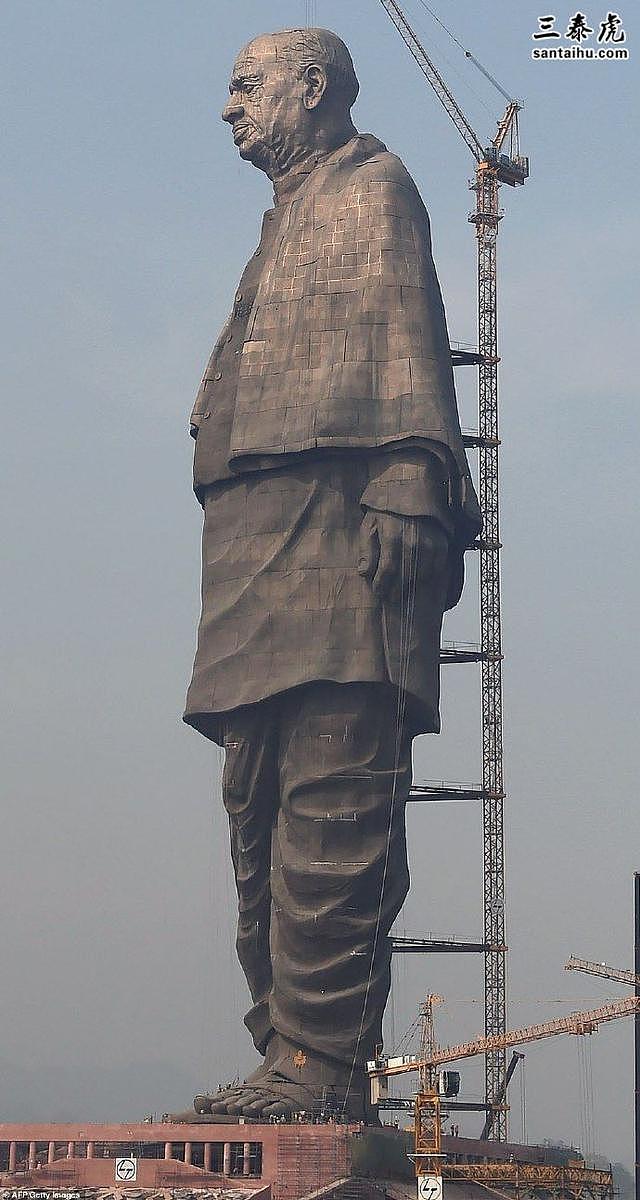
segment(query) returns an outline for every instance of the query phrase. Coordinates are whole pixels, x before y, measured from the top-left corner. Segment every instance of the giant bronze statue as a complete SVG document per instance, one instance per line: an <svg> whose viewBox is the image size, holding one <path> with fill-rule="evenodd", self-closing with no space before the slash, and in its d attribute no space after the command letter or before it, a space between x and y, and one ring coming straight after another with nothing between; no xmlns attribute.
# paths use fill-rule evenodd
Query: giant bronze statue
<svg viewBox="0 0 640 1200"><path fill-rule="evenodd" d="M432 257L428 215L405 167L376 137L358 133L349 115L359 88L349 51L336 35L323 29L298 29L255 38L237 57L223 114L240 155L270 176L275 206L265 213L259 244L242 275L230 314L210 357L191 417L195 447L195 492L203 508L202 616L184 720L225 749L223 795L229 821L239 907L237 949L253 1001L245 1020L264 1062L242 1085L195 1099L197 1111L261 1117L313 1110L328 1093L347 1118L366 1115L364 1062L379 1041L390 982L390 931L409 887L405 834L405 803L410 785L412 737L439 728L439 647L443 612L457 603L462 589L464 548L479 530L479 513L460 434L444 310Z"/></svg>

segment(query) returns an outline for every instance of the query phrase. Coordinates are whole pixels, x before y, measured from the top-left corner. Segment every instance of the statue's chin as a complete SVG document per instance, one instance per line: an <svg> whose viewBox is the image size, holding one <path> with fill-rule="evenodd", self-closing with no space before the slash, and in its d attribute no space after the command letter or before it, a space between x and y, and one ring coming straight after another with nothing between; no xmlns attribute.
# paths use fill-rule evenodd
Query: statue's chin
<svg viewBox="0 0 640 1200"><path fill-rule="evenodd" d="M258 168L268 173L269 168L271 161L271 157L262 145L249 142L245 144L241 143L238 147L238 151L240 156L243 160L248 161Z"/></svg>

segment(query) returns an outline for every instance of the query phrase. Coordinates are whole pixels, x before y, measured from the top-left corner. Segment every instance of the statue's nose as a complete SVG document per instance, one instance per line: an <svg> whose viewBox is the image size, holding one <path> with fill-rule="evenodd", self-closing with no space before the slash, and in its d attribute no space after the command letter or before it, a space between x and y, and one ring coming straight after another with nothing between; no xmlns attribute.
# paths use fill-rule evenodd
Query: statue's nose
<svg viewBox="0 0 640 1200"><path fill-rule="evenodd" d="M232 124L235 120L242 116L244 111L242 104L233 98L228 101L223 110L222 115L222 120Z"/></svg>

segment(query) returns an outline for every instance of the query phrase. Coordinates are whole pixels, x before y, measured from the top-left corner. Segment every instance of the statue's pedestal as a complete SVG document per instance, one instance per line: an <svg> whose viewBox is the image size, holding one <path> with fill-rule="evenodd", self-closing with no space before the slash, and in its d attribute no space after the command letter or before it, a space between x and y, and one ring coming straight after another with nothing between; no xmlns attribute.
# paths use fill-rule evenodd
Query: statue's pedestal
<svg viewBox="0 0 640 1200"><path fill-rule="evenodd" d="M412 1166L405 1154L409 1144L405 1135L396 1130L373 1128L358 1124L292 1122L251 1124L227 1117L220 1124L201 1119L196 1126L183 1126L189 1137L202 1139L207 1144L219 1147L224 1141L224 1186L246 1187L250 1185L270 1188L269 1200L365 1200L405 1200L416 1192ZM240 1168L240 1145L244 1146L245 1172L259 1164L260 1174L241 1177L232 1173ZM389 1177L403 1175L411 1181L409 1193L400 1183L397 1190L389 1184ZM376 1183L376 1175L388 1182ZM261 1192L253 1200L264 1200Z"/></svg>
<svg viewBox="0 0 640 1200"><path fill-rule="evenodd" d="M81 1197L85 1200L231 1200L304 1200L312 1196L326 1200L405 1200L415 1195L415 1186L402 1181L403 1170L412 1175L406 1153L406 1136L397 1131L368 1128L359 1124L247 1123L229 1118L218 1122L201 1118L109 1124L0 1124L0 1200L8 1200L18 1189L24 1194L35 1189L44 1197Z"/></svg>
<svg viewBox="0 0 640 1200"><path fill-rule="evenodd" d="M209 1138L217 1145L223 1136L229 1144L260 1145L261 1185L270 1187L270 1200L352 1200L413 1200L416 1189L413 1167L407 1155L412 1146L412 1136L398 1130L367 1127L361 1124L310 1123L302 1122L263 1124L230 1123L228 1118L225 1123L199 1126L200 1136ZM231 1178L226 1182L245 1187L249 1181Z"/></svg>

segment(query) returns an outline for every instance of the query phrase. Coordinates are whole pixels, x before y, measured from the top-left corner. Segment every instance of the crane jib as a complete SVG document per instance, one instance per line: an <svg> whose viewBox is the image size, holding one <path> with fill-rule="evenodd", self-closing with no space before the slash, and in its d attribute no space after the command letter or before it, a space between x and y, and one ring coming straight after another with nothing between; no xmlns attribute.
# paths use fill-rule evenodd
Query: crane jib
<svg viewBox="0 0 640 1200"><path fill-rule="evenodd" d="M640 1013L640 998L630 997L588 1011L572 1013L545 1023L526 1027L490 1037L480 1037L469 1042L442 1048L425 1058L418 1055L395 1058L381 1058L367 1062L367 1070L370 1076L400 1074L443 1065L465 1058L474 1057L492 1050L501 1049L564 1034L584 1035L593 1033L599 1024Z"/></svg>

